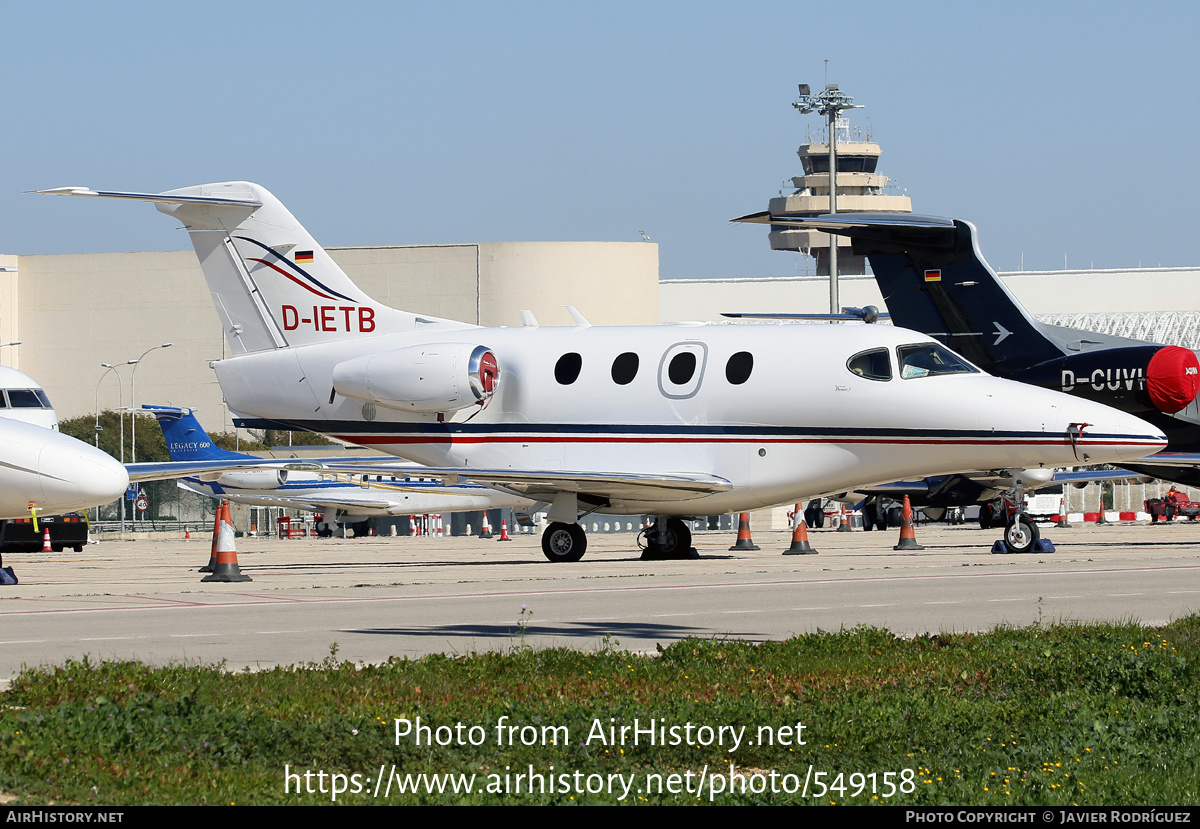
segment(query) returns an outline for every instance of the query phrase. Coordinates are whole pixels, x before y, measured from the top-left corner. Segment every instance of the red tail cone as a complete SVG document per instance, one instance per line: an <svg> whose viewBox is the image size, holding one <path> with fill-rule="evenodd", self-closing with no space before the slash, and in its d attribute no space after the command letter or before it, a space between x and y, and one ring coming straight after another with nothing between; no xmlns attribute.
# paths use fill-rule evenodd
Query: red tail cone
<svg viewBox="0 0 1200 829"><path fill-rule="evenodd" d="M739 524L737 540L735 544L729 548L732 551L756 551L760 549L752 540L750 528L750 518L748 512L742 512L739 516Z"/></svg>
<svg viewBox="0 0 1200 829"><path fill-rule="evenodd" d="M904 498L902 525L898 544L893 549L898 551L907 550L921 550L926 549L916 542L912 510L908 494Z"/></svg>

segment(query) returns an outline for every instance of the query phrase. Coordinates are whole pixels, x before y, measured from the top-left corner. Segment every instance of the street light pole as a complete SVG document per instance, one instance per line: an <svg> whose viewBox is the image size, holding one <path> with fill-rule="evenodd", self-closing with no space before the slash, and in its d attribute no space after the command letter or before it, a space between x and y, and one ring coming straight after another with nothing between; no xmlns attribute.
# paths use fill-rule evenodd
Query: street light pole
<svg viewBox="0 0 1200 829"><path fill-rule="evenodd" d="M172 346L174 344L169 342L147 349L139 358L128 362L134 366L131 377L131 462L136 463L136 371L138 366L144 357L151 352L158 349L164 349Z"/></svg>
<svg viewBox="0 0 1200 829"><path fill-rule="evenodd" d="M98 398L100 385L109 372L115 373L119 384L119 403L118 407L119 429L119 461L124 464L123 419L123 382L118 370L119 365L103 363L100 365L106 368L96 386L95 444L97 448L101 428L99 424L99 403ZM120 508L121 533L124 531L124 497L118 501Z"/></svg>
<svg viewBox="0 0 1200 829"><path fill-rule="evenodd" d="M837 187L836 122L842 111L853 108L862 108L862 105L853 105L852 98L840 92L838 85L827 83L825 89L816 95L811 95L809 84L799 84L799 100L792 105L803 114L815 113L827 117L829 150L829 214L836 214ZM838 236L831 233L829 253L830 287L830 314L841 313L838 283L837 247Z"/></svg>

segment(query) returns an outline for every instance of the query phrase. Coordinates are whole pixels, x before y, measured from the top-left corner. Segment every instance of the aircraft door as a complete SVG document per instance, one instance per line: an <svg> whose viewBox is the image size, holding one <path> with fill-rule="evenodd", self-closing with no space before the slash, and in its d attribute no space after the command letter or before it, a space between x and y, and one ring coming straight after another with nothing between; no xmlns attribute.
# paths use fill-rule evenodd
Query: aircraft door
<svg viewBox="0 0 1200 829"><path fill-rule="evenodd" d="M706 365L707 353L707 346L700 342L681 342L670 346L665 352L659 365L658 382L660 391L665 397L673 399L684 399L693 397L697 392L702 382Z"/></svg>

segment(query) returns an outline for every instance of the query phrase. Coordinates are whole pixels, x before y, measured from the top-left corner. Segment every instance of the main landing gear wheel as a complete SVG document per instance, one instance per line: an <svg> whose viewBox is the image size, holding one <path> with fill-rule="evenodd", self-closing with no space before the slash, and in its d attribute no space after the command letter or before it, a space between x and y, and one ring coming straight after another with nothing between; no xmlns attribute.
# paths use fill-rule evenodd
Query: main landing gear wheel
<svg viewBox="0 0 1200 829"><path fill-rule="evenodd" d="M691 532L686 523L677 517L666 520L664 531L660 533L658 522L645 531L647 546L642 555L642 560L658 560L698 558L698 555L693 555L691 545Z"/></svg>
<svg viewBox="0 0 1200 829"><path fill-rule="evenodd" d="M553 522L545 530L542 537L542 545L543 553L550 562L575 562L580 560L586 551L587 541L585 531L577 524L568 524L560 522Z"/></svg>
<svg viewBox="0 0 1200 829"><path fill-rule="evenodd" d="M886 529L886 518L884 518L883 525L880 524L880 511L878 506L873 502L868 502L862 507L863 525L864 531L871 531L877 528L882 529Z"/></svg>
<svg viewBox="0 0 1200 829"><path fill-rule="evenodd" d="M1006 527L1004 535L1004 542L1010 553L1020 554L1029 553L1040 536L1040 532L1037 526L1025 515L1018 515Z"/></svg>
<svg viewBox="0 0 1200 829"><path fill-rule="evenodd" d="M995 523L997 515L997 511L994 504L989 502L981 505L979 511L979 524L981 529L986 530L991 528Z"/></svg>

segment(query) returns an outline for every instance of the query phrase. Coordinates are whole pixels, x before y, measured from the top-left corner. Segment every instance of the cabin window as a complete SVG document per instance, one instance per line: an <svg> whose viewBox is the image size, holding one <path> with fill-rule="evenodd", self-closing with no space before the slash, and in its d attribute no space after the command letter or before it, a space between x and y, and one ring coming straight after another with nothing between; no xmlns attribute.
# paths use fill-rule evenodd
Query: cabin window
<svg viewBox="0 0 1200 829"><path fill-rule="evenodd" d="M659 365L658 374L660 390L664 396L674 399L690 398L696 394L702 382L707 355L707 347L701 342L682 342L671 346L664 354Z"/></svg>
<svg viewBox="0 0 1200 829"><path fill-rule="evenodd" d="M726 367L726 377L728 382L733 385L741 385L749 379L753 369L753 355L749 352L737 352L729 358Z"/></svg>
<svg viewBox="0 0 1200 829"><path fill-rule="evenodd" d="M939 375L973 373L978 373L977 369L953 352L937 343L923 343L911 345L899 346L897 352L901 378L906 379Z"/></svg>
<svg viewBox="0 0 1200 829"><path fill-rule="evenodd" d="M672 384L679 385L686 384L695 374L697 363L696 356L692 351L678 353L670 359L668 370L668 376Z"/></svg>
<svg viewBox="0 0 1200 829"><path fill-rule="evenodd" d="M889 381L892 377L892 369L887 349L879 348L859 353L851 357L847 362L847 367L852 373L867 379L882 381Z"/></svg>
<svg viewBox="0 0 1200 829"><path fill-rule="evenodd" d="M558 383L562 385L569 385L574 383L577 379L580 373L582 365L582 359L580 354L572 352L562 355L557 362L555 368L555 378Z"/></svg>
<svg viewBox="0 0 1200 829"><path fill-rule="evenodd" d="M633 381L638 371L640 362L638 355L632 352L625 352L615 357L611 370L611 375L614 382L619 385L626 385Z"/></svg>

